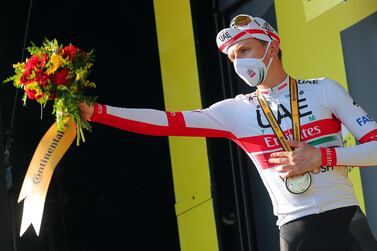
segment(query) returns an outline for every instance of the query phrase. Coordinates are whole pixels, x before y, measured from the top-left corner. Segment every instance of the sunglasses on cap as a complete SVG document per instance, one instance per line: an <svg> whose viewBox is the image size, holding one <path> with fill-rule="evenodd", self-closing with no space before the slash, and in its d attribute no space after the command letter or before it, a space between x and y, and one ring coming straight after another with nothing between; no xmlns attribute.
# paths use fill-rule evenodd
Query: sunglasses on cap
<svg viewBox="0 0 377 251"><path fill-rule="evenodd" d="M254 22L257 26L258 25L261 29L271 40L272 41L273 39L269 33L256 19L249 15L243 14L241 14L236 16L231 20L230 25L230 27L233 28L239 29L240 27L244 27Z"/></svg>

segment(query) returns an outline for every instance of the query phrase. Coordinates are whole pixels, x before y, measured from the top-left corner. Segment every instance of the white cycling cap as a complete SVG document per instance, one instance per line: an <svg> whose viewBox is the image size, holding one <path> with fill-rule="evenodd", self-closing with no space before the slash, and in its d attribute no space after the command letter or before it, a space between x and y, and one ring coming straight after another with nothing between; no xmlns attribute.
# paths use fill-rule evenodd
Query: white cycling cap
<svg viewBox="0 0 377 251"><path fill-rule="evenodd" d="M228 48L235 43L242 40L249 38L254 38L268 42L274 40L280 43L280 38L276 30L263 19L258 17L252 17L245 14L241 14L236 16L232 19L230 24L230 28L226 28L222 30L217 34L216 39L217 45L220 51L227 54Z"/></svg>

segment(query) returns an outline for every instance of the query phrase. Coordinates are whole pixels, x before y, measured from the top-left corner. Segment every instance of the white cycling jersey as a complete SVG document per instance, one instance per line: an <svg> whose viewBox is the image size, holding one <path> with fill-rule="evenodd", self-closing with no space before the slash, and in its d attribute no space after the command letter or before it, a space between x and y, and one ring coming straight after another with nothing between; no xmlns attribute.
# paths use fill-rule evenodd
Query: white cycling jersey
<svg viewBox="0 0 377 251"><path fill-rule="evenodd" d="M304 194L293 194L288 191L278 172L274 170L275 164L268 163L269 155L274 152L283 150L260 107L255 93L237 96L214 104L206 109L192 111L168 112L149 109L141 109L121 108L97 104L91 121L97 122L137 133L161 136L186 136L225 137L237 143L248 155L256 166L273 203L274 214L278 216L277 226L280 226L290 221L306 215L318 213L333 209L357 204L352 185L348 178L348 171L346 166L368 166L377 165L377 124L349 95L338 83L326 78L306 80L298 80L299 108L299 113L301 128L301 139L313 146L321 148L323 166L318 174L312 174L312 185ZM286 135L292 139L292 128L288 78L274 88L261 90L282 129ZM352 147L344 148L341 131L341 123L362 143Z"/></svg>

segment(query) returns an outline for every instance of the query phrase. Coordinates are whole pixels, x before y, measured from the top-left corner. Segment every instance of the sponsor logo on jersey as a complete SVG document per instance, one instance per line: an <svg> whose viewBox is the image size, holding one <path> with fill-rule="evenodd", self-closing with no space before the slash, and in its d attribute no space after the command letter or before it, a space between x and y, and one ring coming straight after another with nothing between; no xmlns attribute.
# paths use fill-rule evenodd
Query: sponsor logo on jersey
<svg viewBox="0 0 377 251"><path fill-rule="evenodd" d="M332 171L334 171L334 166L321 166L320 171L322 173L327 172L331 170Z"/></svg>
<svg viewBox="0 0 377 251"><path fill-rule="evenodd" d="M283 118L287 117L292 118L291 114L287 108L283 105L279 103L279 108L277 112L277 118L276 116L277 121L280 125ZM299 106L299 117L302 118L308 116L312 114L312 111L304 111L304 109L308 108L308 105L304 103L306 102L306 98L302 98L298 100ZM263 122L262 119L262 115L260 115L264 112L259 109L256 110L257 115L257 119L258 125L262 128L271 128L271 127L268 121L263 114ZM259 108L259 106L256 107Z"/></svg>
<svg viewBox="0 0 377 251"><path fill-rule="evenodd" d="M304 141L309 138L312 138L316 136L321 134L321 130L319 126L313 126L315 127L303 128L301 131L301 137ZM264 137L264 141L267 147L270 148L274 148L280 146L279 140L277 139L275 135L272 136ZM286 135L289 139L290 138L287 132Z"/></svg>
<svg viewBox="0 0 377 251"><path fill-rule="evenodd" d="M298 82L297 80L298 84L318 84L318 80L298 80Z"/></svg>
<svg viewBox="0 0 377 251"><path fill-rule="evenodd" d="M275 165L271 165L268 161L272 152L279 151L283 150L279 142L274 134L270 133L264 132L265 134L250 137L240 138L237 143L242 146L245 151L252 154L257 162L263 169L270 168ZM337 135L341 131L341 126L338 120L332 119L323 119L325 120L320 120L306 124L301 126L301 132L302 140L305 141L312 146L315 146L331 142L335 145L337 145L339 139ZM292 135L292 130L290 129L283 132L287 135Z"/></svg>
<svg viewBox="0 0 377 251"><path fill-rule="evenodd" d="M255 93L251 93L253 94L248 95L248 99L249 101L253 101L256 97Z"/></svg>
<svg viewBox="0 0 377 251"><path fill-rule="evenodd" d="M358 126L362 126L370 122L374 121L374 119L369 115L365 115L367 116L362 116L356 119L356 122L360 125Z"/></svg>

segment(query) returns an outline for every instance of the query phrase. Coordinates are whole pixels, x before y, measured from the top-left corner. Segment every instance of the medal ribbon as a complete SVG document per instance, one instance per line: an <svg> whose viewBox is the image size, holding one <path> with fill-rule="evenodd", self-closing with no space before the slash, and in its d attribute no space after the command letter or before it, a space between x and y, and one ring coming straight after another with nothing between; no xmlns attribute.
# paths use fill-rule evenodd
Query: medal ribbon
<svg viewBox="0 0 377 251"><path fill-rule="evenodd" d="M288 145L286 141L286 137L271 110L265 98L261 92L258 89L256 93L257 95L258 101L274 133L279 141L280 145L282 146L285 151L292 151L293 149ZM300 125L299 115L298 102L298 94L297 81L289 76L289 85L291 112L292 124L293 136L294 140L299 141L301 140Z"/></svg>

